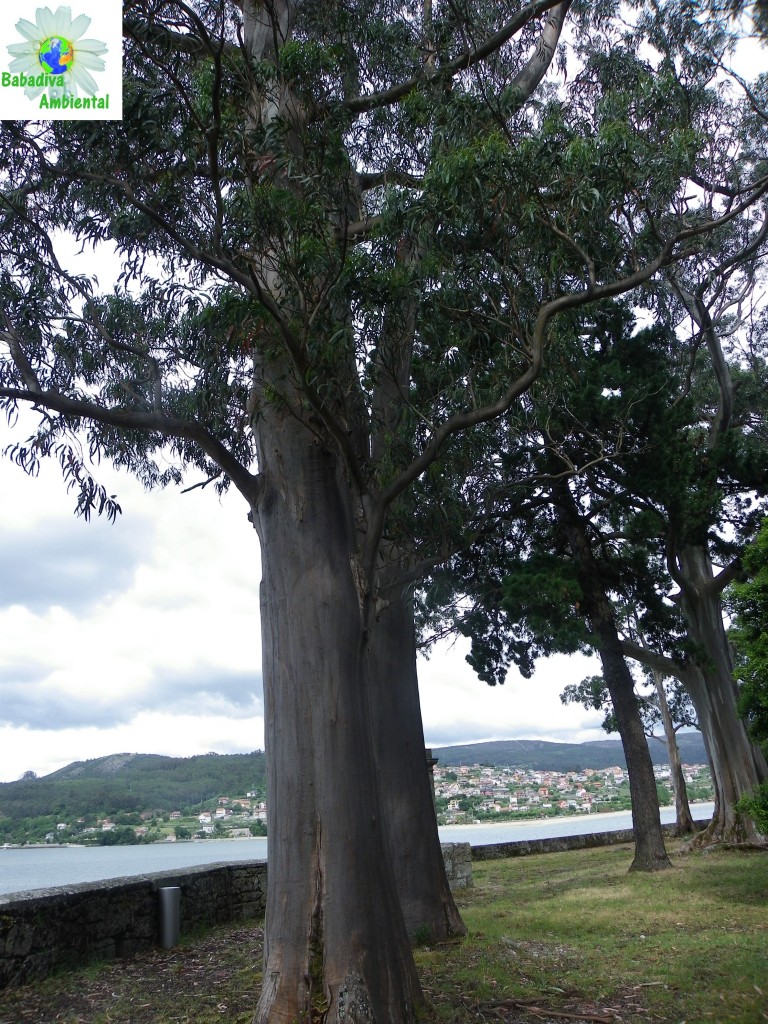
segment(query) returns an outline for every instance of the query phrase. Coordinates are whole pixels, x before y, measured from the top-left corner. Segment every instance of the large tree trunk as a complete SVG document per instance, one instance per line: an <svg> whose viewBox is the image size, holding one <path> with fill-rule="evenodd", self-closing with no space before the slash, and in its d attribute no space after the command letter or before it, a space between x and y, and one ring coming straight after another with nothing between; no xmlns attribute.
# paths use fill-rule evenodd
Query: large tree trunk
<svg viewBox="0 0 768 1024"><path fill-rule="evenodd" d="M735 803L768 777L765 758L757 745L751 741L737 710L737 690L732 674L732 659L723 623L719 589L716 584L712 564L706 546L690 545L681 550L678 560L681 580L681 606L690 636L702 653L696 657L694 670L686 674L686 681L711 758L719 800L716 815L706 830L697 839L698 843L761 841L751 821L735 811Z"/></svg>
<svg viewBox="0 0 768 1024"><path fill-rule="evenodd" d="M407 930L412 938L433 941L466 934L466 930L454 902L447 879L438 833L431 782L426 760L418 687L415 633L412 600L400 587L393 587L379 609L367 651L371 699L384 822L401 906Z"/></svg>
<svg viewBox="0 0 768 1024"><path fill-rule="evenodd" d="M611 699L626 759L629 779L636 853L629 870L655 871L672 867L666 852L661 826L659 806L653 766L634 688L634 682L624 657L612 605L601 579L600 567L592 552L586 528L575 506L569 491L566 484L560 488L561 499L560 518L565 530L583 598L583 611L598 640L598 652L603 668L603 674Z"/></svg>
<svg viewBox="0 0 768 1024"><path fill-rule="evenodd" d="M323 1018L324 1024L413 1024L422 998L389 858L379 798L366 673L365 603L354 567L356 549L350 492L336 460L288 410L275 403L256 418L261 488L251 514L261 540L263 565L262 614L266 749L270 807L270 866L268 881L264 979L255 1024L287 1024Z"/></svg>
<svg viewBox="0 0 768 1024"><path fill-rule="evenodd" d="M670 766L672 783L675 801L676 815L675 835L680 836L692 833L696 830L690 809L673 720L665 694L662 675L654 669L652 673L658 698Z"/></svg>

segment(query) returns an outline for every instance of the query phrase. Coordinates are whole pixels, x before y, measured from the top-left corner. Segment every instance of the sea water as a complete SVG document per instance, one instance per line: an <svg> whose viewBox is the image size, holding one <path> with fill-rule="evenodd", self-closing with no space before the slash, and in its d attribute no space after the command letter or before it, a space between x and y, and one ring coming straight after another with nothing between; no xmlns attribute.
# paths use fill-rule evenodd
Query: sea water
<svg viewBox="0 0 768 1024"><path fill-rule="evenodd" d="M261 837L247 839L168 842L133 846L0 848L0 894L31 891L37 889L183 869L187 867L248 860L267 859L268 839ZM631 815L629 811L467 825L441 826L439 832L443 842L466 842L477 845L575 835L631 828ZM713 813L714 804L692 804L692 814L696 820L708 820ZM674 808L668 807L661 810L662 823L674 822Z"/></svg>

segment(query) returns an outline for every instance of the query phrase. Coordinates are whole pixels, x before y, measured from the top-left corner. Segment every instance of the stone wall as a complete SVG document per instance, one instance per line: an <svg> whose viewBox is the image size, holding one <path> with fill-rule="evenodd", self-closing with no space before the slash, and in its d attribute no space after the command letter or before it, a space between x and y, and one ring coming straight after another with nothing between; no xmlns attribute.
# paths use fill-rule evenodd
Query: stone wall
<svg viewBox="0 0 768 1024"><path fill-rule="evenodd" d="M159 887L176 886L180 888L180 930L183 935L202 927L263 917L266 903L266 861L252 861L211 865L149 875L39 890L29 893L0 895L0 988L24 984L46 976L62 968L74 968L92 961L127 956L158 945L160 934Z"/></svg>
<svg viewBox="0 0 768 1024"><path fill-rule="evenodd" d="M634 834L632 829L627 829L578 835L492 844L472 847L472 859L480 861L553 852L565 852L571 850L634 843ZM675 824L662 825L662 832L670 836L675 830ZM704 828L709 821L695 821L697 828Z"/></svg>

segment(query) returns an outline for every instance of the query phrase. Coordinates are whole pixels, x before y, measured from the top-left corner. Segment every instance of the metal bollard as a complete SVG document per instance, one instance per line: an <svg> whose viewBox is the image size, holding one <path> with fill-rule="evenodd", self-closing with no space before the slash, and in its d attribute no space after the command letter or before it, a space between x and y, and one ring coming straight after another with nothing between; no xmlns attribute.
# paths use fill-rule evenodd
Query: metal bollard
<svg viewBox="0 0 768 1024"><path fill-rule="evenodd" d="M180 907L181 887L162 887L158 889L160 914L160 944L162 948L172 948L178 944L180 931Z"/></svg>

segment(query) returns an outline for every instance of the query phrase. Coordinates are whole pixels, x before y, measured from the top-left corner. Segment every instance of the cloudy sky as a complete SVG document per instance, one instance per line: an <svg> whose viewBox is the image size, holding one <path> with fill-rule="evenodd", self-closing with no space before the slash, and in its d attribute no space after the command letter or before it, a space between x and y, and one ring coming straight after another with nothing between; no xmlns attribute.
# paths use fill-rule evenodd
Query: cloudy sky
<svg viewBox="0 0 768 1024"><path fill-rule="evenodd" d="M133 479L102 465L97 475L118 497L124 511L114 525L96 517L87 523L73 515L74 496L65 492L56 464L45 465L39 478L31 479L5 459L0 464L0 782L12 781L30 769L43 775L73 761L124 751L181 755L244 752L264 747L258 590L260 563L257 537L246 518L246 505L235 492L221 500L209 490L182 494L177 489L146 494ZM489 739L538 738L577 742L602 736L599 714L561 705L557 695L567 682L578 681L591 670L585 658L557 658L543 664L532 681L509 679L504 687L490 688L478 681L465 661L465 646L445 646L421 664L421 685L426 741L433 746ZM0 425L0 446L24 435Z"/></svg>

